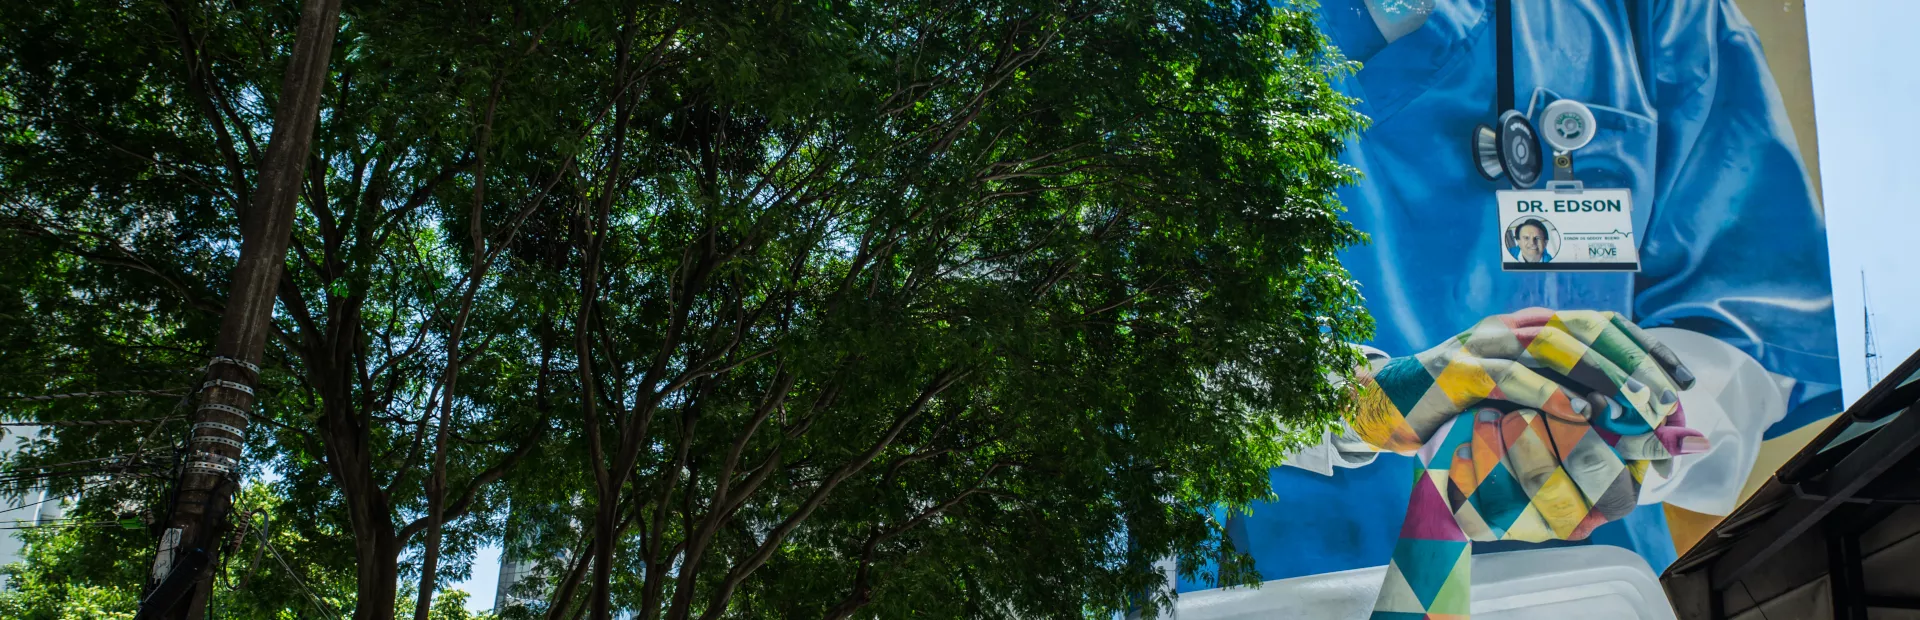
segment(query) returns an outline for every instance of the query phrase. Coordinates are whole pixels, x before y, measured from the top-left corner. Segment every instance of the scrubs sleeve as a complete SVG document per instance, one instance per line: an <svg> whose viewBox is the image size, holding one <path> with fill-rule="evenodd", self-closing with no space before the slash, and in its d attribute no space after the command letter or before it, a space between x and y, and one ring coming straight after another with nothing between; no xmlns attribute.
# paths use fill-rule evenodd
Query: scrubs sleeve
<svg viewBox="0 0 1920 620"><path fill-rule="evenodd" d="M1382 450L1365 442L1352 428L1350 424L1343 421L1337 431L1329 431L1324 434L1320 442L1303 448L1288 456L1281 466L1299 468L1325 476L1332 476L1335 468L1356 468L1371 464ZM1371 346L1354 344L1354 348L1359 352L1370 366L1378 367L1392 358L1387 352ZM1339 381L1338 377L1329 376L1330 380Z"/></svg>
<svg viewBox="0 0 1920 620"><path fill-rule="evenodd" d="M1750 355L1770 372L1794 381L1787 422L1768 435L1786 432L1839 410L1839 375L1823 214L1780 95L1755 32L1731 0L1643 0L1635 33L1658 127L1653 207L1642 239L1643 270L1635 281L1634 316L1645 327L1674 327L1712 336Z"/></svg>

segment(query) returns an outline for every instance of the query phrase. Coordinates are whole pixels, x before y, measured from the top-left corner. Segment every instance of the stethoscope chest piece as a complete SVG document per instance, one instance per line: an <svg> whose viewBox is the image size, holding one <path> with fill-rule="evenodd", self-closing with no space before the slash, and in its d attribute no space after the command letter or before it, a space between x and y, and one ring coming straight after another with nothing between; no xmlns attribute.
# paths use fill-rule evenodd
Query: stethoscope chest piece
<svg viewBox="0 0 1920 620"><path fill-rule="evenodd" d="M1537 132L1526 116L1515 110L1507 110L1497 119L1497 126L1477 125L1473 134L1473 149L1477 171L1488 180L1496 180L1505 175L1516 189L1530 189L1539 181L1543 168L1543 159Z"/></svg>

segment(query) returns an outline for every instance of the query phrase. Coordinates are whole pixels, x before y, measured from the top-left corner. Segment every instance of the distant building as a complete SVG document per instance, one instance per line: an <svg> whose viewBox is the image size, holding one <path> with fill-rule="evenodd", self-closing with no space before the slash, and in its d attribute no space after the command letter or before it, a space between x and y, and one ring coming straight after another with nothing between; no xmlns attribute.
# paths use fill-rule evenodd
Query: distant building
<svg viewBox="0 0 1920 620"><path fill-rule="evenodd" d="M517 606L524 606L533 601L512 595L512 589L536 568L534 564L515 557L503 550L501 557L495 594L493 613L497 615L504 615L508 609Z"/></svg>
<svg viewBox="0 0 1920 620"><path fill-rule="evenodd" d="M41 524L63 517L65 502L55 498L47 498L44 488L18 496L0 496L0 528L8 528L0 531L0 566L21 561L24 557L23 541L18 537L23 528ZM26 445L28 441L37 431L38 427L8 427L4 438L0 440L0 459L8 458ZM5 576L0 576L0 589L6 586Z"/></svg>

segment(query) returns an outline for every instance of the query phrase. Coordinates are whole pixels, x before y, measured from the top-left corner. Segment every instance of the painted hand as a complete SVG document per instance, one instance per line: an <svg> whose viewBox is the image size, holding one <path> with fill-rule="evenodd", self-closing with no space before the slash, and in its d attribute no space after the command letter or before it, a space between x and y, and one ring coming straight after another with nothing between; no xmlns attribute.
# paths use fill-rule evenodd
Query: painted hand
<svg viewBox="0 0 1920 620"><path fill-rule="evenodd" d="M1684 426L1684 413L1676 411L1654 433L1618 436L1599 426L1561 420L1534 410L1503 411L1485 406L1450 423L1422 454L1427 479L1416 483L1430 484L1449 514L1443 517L1428 506L1429 518L1453 521L1468 541L1514 540L1530 542L1585 539L1599 525L1623 518L1636 507L1640 485L1648 469L1670 462L1675 455L1704 450L1705 444L1699 433Z"/></svg>
<svg viewBox="0 0 1920 620"><path fill-rule="evenodd" d="M1622 437L1582 422L1567 422L1531 409L1504 412L1488 406L1448 421L1428 446L1420 450L1421 466L1416 469L1408 510L1371 618L1376 620L1427 619L1465 620L1470 616L1471 541L1585 539L1598 526L1624 517L1635 508L1641 480L1649 467L1705 444L1689 440L1700 435L1684 426L1684 414L1676 410L1658 430L1674 431ZM1676 449L1668 449L1661 437L1677 437Z"/></svg>
<svg viewBox="0 0 1920 620"><path fill-rule="evenodd" d="M1467 618L1469 611L1471 541L1584 539L1599 525L1624 517L1635 507L1640 482L1648 468L1661 468L1675 456L1705 450L1705 439L1687 427L1677 392L1692 385L1693 376L1667 347L1611 312L1528 310L1489 318L1441 346L1412 357L1393 359L1360 381L1352 423L1356 433L1375 447L1420 457L1407 516L1372 617L1377 618Z"/></svg>
<svg viewBox="0 0 1920 620"><path fill-rule="evenodd" d="M1410 455L1426 445L1440 428L1456 416L1486 404L1507 410L1529 408L1568 423L1589 424L1620 436L1652 435L1653 443L1630 442L1628 458L1651 460L1658 456L1654 446L1667 449L1667 457L1680 452L1687 437L1696 437L1689 451L1701 448L1698 432L1673 430L1657 432L1666 418L1680 411L1678 391L1692 386L1693 375L1669 348L1613 312L1531 309L1485 318L1472 328L1421 354L1391 360L1361 378L1356 394L1356 408L1350 420L1355 433L1374 447Z"/></svg>

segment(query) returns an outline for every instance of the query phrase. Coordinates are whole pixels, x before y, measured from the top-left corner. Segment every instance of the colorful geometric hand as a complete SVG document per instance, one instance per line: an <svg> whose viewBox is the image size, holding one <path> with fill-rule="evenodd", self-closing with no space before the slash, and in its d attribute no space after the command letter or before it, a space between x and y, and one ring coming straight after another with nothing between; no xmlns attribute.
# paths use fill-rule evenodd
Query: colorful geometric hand
<svg viewBox="0 0 1920 620"><path fill-rule="evenodd" d="M1537 308L1488 318L1440 346L1414 356L1393 359L1360 378L1350 423L1356 434L1376 448L1420 457L1409 509L1372 617L1379 619L1463 619L1469 614L1470 541L1584 539L1599 525L1622 518L1635 507L1640 484L1649 468L1664 471L1674 456L1706 450L1702 434L1687 427L1677 391L1692 387L1693 375L1669 348L1614 312L1552 311Z"/></svg>

